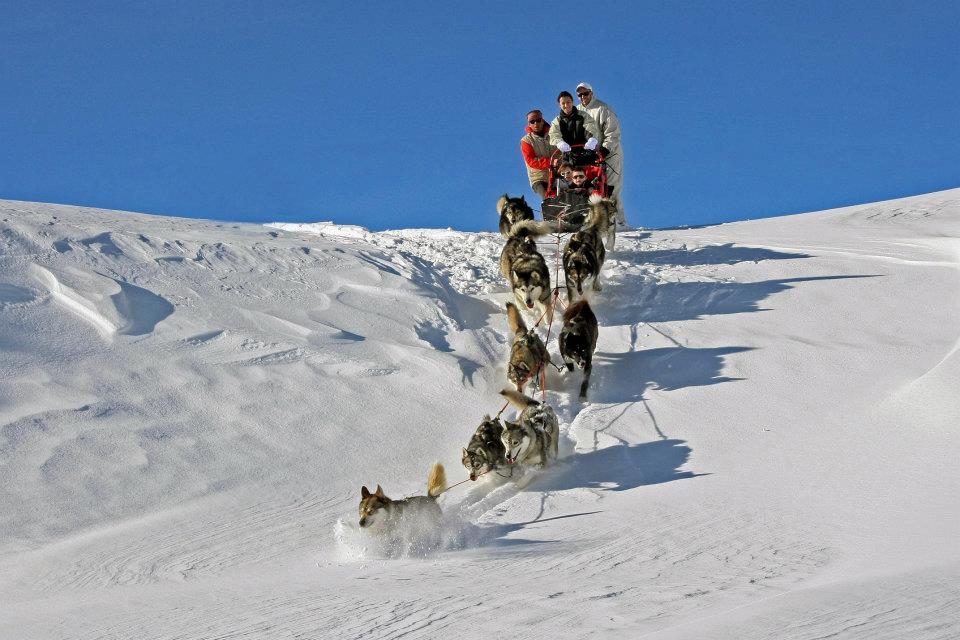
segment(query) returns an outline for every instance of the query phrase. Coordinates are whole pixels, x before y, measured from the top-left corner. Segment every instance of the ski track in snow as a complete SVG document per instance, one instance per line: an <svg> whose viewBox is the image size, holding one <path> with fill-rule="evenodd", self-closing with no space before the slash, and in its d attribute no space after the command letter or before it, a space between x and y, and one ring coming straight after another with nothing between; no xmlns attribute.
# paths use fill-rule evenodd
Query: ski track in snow
<svg viewBox="0 0 960 640"><path fill-rule="evenodd" d="M0 395L0 461L9 482L0 495L9 512L0 519L0 594L7 602L0 630L23 638L400 637L663 637L762 638L951 638L958 633L959 565L847 578L830 568L856 562L858 549L796 486L797 508L781 499L777 475L735 477L733 469L768 464L762 441L785 430L774 413L758 418L756 433L747 414L695 410L715 400L715 387L733 397L767 324L735 325L774 310L776 297L805 286L815 305L819 282L849 287L882 269L957 269L957 245L895 233L857 246L772 237L746 247L734 228L621 233L604 269L605 285L594 306L602 326L589 402L576 399L581 374L549 371L547 399L561 418L561 459L551 467L459 485L440 499L446 517L439 550L381 549L355 527L358 481L383 482L390 496L420 493L429 460L443 456L451 483L462 478L457 456L482 415L498 411L509 343L502 305L510 296L499 272L500 235L431 230L372 232L344 225L230 225L1 201L0 292L2 371L10 383ZM957 197L934 194L923 205L874 205L837 215L843 225L908 225L957 215ZM900 377L876 381L892 389L937 384L950 373L958 336L937 337ZM553 271L557 246L548 236L540 244ZM777 341L810 352L816 338ZM729 318L726 335L711 334L709 322ZM28 358L8 348L19 343L35 349ZM547 348L558 362L555 325ZM798 446L787 434L780 447Z"/></svg>

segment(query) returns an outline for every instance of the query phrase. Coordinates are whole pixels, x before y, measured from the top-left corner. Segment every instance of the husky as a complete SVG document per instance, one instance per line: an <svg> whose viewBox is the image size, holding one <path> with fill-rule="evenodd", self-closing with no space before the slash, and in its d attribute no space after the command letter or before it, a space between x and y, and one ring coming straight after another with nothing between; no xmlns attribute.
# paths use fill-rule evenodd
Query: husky
<svg viewBox="0 0 960 640"><path fill-rule="evenodd" d="M501 234L509 237L512 226L518 222L525 220L534 220L535 218L533 210L525 200L525 196L518 197L511 197L505 194L497 201L496 208L499 215L499 229Z"/></svg>
<svg viewBox="0 0 960 640"><path fill-rule="evenodd" d="M502 435L504 427L499 418L491 418L487 414L472 437L467 447L463 449L462 463L469 473L470 480L476 480L479 476L494 470L506 463L506 450L502 440Z"/></svg>
<svg viewBox="0 0 960 640"><path fill-rule="evenodd" d="M535 309L545 317L548 324L552 322L553 312L552 295L549 270L543 257L537 249L534 237L555 231L555 226L549 223L527 220L514 224L501 254L500 263L501 272L510 285L518 306L529 311Z"/></svg>
<svg viewBox="0 0 960 640"><path fill-rule="evenodd" d="M517 307L513 303L507 302L506 309L510 328L514 336L507 371L508 379L516 385L517 391L522 392L526 382L537 382L537 373L542 369L545 377L545 366L550 360L548 350L534 328L528 330Z"/></svg>
<svg viewBox="0 0 960 640"><path fill-rule="evenodd" d="M589 285L592 290L597 292L601 291L600 274L606 255L603 238L615 225L611 224L610 216L615 210L610 201L593 194L590 199L590 211L583 227L571 236L564 250L562 261L564 269L568 303L583 297L585 288Z"/></svg>
<svg viewBox="0 0 960 640"><path fill-rule="evenodd" d="M414 496L399 500L393 500L387 497L378 484L375 492L370 492L366 486L362 487L359 508L359 525L363 528L369 528L373 531L383 534L393 533L406 522L417 521L412 524L420 524L424 521L439 524L442 513L435 499L446 489L446 477L444 467L438 462L432 466L428 479L426 496Z"/></svg>
<svg viewBox="0 0 960 640"><path fill-rule="evenodd" d="M592 359L596 346L599 329L597 319L586 300L580 300L567 308L563 316L563 324L558 341L561 356L569 371L573 371L575 366L583 370L583 378L580 389L579 399L586 400L592 368Z"/></svg>
<svg viewBox="0 0 960 640"><path fill-rule="evenodd" d="M499 392L521 411L518 422L504 421L505 425L502 437L506 450L506 459L509 464L537 464L541 467L545 466L550 460L558 458L559 427L557 418L552 408L510 388L506 388Z"/></svg>

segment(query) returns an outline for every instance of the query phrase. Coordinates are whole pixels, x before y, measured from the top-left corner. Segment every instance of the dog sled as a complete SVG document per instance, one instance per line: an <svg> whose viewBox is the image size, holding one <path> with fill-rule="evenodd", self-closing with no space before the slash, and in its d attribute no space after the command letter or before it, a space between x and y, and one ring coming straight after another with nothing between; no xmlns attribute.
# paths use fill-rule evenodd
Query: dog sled
<svg viewBox="0 0 960 640"><path fill-rule="evenodd" d="M555 151L551 159L548 187L541 208L543 220L563 223L567 230L575 231L583 224L589 209L589 198L594 193L606 198L614 198L611 187L607 182L605 158L599 150L589 150L580 145L576 145L568 152ZM578 188L567 182L560 174L560 168L568 164L577 169L583 170L586 175L586 186Z"/></svg>

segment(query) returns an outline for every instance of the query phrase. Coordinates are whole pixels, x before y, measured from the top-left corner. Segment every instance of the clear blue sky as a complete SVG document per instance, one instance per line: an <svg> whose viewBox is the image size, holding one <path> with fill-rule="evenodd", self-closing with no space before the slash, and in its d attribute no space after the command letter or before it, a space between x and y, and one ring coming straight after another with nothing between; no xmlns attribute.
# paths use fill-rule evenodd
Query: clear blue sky
<svg viewBox="0 0 960 640"><path fill-rule="evenodd" d="M652 227L706 223L813 210L960 187L960 2L811 1L795 2L570 2L380 3L168 1L0 1L0 197L239 221L333 221L376 228L449 227L466 230L496 229L495 199L504 192L531 197L518 147L528 108L541 107L550 119L557 113L556 94L584 79L618 112L623 125L629 222Z"/></svg>

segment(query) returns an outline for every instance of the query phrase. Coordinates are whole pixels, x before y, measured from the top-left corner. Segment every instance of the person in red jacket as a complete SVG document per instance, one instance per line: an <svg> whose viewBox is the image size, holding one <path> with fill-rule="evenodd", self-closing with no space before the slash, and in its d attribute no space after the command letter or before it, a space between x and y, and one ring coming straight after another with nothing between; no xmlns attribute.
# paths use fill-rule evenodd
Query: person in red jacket
<svg viewBox="0 0 960 640"><path fill-rule="evenodd" d="M550 125L546 123L540 110L531 110L527 115L526 135L521 139L520 146L525 163L531 188L542 200L545 196L549 180L550 159L556 148L548 139Z"/></svg>

